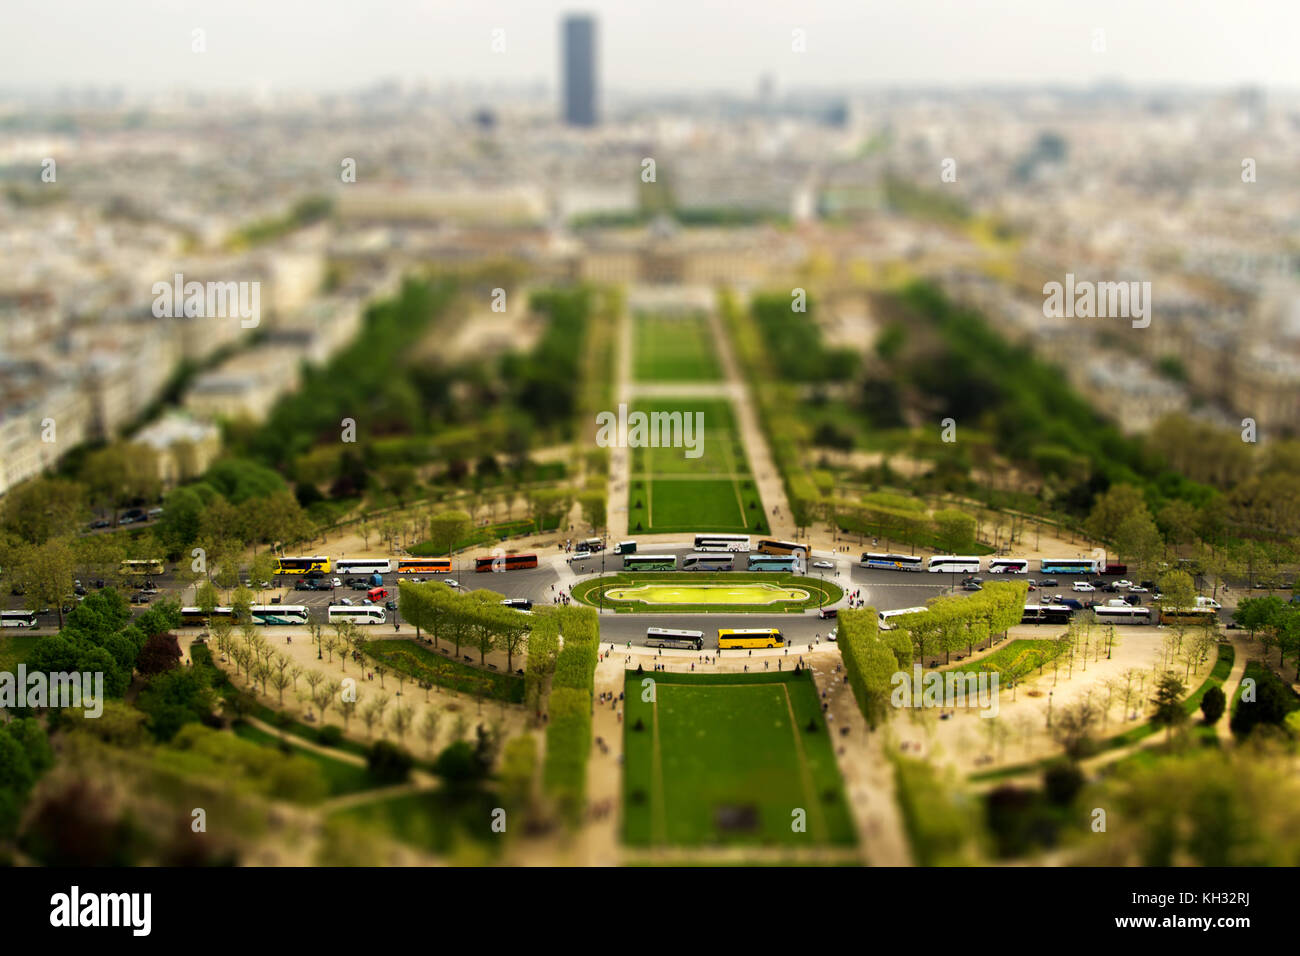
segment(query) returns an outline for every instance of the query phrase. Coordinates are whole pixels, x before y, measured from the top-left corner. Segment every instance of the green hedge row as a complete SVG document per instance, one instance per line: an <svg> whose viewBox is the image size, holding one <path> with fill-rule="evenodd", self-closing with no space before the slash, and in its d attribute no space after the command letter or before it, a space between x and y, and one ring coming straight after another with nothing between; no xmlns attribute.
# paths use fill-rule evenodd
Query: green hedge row
<svg viewBox="0 0 1300 956"><path fill-rule="evenodd" d="M592 744L592 714L595 670L599 652L599 625L596 612L589 608L566 606L553 609L549 615L556 620L563 644L556 658L548 711L547 741L544 785L562 817L573 826L580 822L585 804L587 764Z"/></svg>

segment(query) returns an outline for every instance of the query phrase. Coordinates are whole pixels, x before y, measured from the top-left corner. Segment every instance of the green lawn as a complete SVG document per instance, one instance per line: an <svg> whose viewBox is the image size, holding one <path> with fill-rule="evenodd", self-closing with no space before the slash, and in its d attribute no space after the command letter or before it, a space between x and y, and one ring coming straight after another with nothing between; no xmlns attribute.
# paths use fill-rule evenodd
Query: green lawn
<svg viewBox="0 0 1300 956"><path fill-rule="evenodd" d="M715 353L713 339L707 319L703 315L691 314L678 317L638 313L634 320L634 359L633 372L635 380L646 382L692 382L715 381L721 379L721 369Z"/></svg>
<svg viewBox="0 0 1300 956"><path fill-rule="evenodd" d="M757 493L730 403L722 400L660 400L636 403L629 411L679 414L700 426L692 435L698 444L692 450L685 447L638 447L633 449L629 521L629 531L658 533L707 531L763 533L767 527L762 503ZM687 457L687 450L700 452L697 457Z"/></svg>
<svg viewBox="0 0 1300 956"><path fill-rule="evenodd" d="M442 789L403 795L369 802L338 811L330 816L374 829L401 843L409 844L430 853L447 854L466 842L475 844L493 857L500 849L502 836L492 831L493 809L501 804L499 798L482 791L456 791Z"/></svg>
<svg viewBox="0 0 1300 956"><path fill-rule="evenodd" d="M328 796L333 797L364 791L378 786L371 778L367 768L337 759L294 745L290 742L286 744L289 754L301 756L313 761L320 769L328 787ZM245 723L237 723L233 728L236 735L243 739L266 746L277 748L282 747L282 738Z"/></svg>
<svg viewBox="0 0 1300 956"><path fill-rule="evenodd" d="M522 703L524 695L524 678L518 675L494 671L463 663L412 639L400 639L368 640L364 649L367 656L404 675L408 692L419 681L450 688L454 691L512 703ZM462 654L474 654L467 643L461 646ZM455 649L444 637L440 643L448 648ZM387 679L397 684L396 676L390 675ZM518 656L518 663L522 667L523 656Z"/></svg>
<svg viewBox="0 0 1300 956"><path fill-rule="evenodd" d="M811 674L656 674L654 703L642 701L644 676L628 672L626 679L624 790L624 840L633 846L780 845L855 844L856 835L833 752L833 741L822 715ZM793 830L794 810L805 811L805 833Z"/></svg>

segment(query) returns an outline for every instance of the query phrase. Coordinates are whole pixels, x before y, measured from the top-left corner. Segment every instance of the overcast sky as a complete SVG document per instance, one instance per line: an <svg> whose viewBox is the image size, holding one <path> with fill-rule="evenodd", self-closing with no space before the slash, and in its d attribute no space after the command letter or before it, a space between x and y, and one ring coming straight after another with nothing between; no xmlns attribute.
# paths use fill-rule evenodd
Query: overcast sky
<svg viewBox="0 0 1300 956"><path fill-rule="evenodd" d="M818 86L1037 84L1087 85L1104 78L1134 83L1222 87L1248 83L1293 89L1300 85L1300 1L1287 0L768 0L588 0L582 4L530 0L0 0L0 87L30 90L119 85L131 91L183 88L203 89L346 90L388 78L557 85L560 16L575 8L598 17L601 83L608 89L646 93L703 90L754 91L760 74L771 72L779 88ZM191 52L192 30L204 29L207 52ZM794 29L806 30L806 53L791 52ZM505 53L492 52L492 32L504 29ZM1094 30L1104 30L1105 53L1093 52Z"/></svg>

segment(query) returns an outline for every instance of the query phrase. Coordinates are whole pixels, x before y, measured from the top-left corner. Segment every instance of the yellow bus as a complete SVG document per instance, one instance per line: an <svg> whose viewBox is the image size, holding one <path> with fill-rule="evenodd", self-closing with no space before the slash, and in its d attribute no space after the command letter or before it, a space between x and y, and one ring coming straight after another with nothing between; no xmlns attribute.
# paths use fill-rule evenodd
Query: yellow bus
<svg viewBox="0 0 1300 956"><path fill-rule="evenodd" d="M122 574L134 576L161 576L164 572L164 562L160 559L130 559L121 561L120 570Z"/></svg>
<svg viewBox="0 0 1300 956"><path fill-rule="evenodd" d="M307 557L278 557L276 574L305 574L313 572L321 572L328 575L331 571L331 559L327 556L311 556Z"/></svg>
<svg viewBox="0 0 1300 956"><path fill-rule="evenodd" d="M749 629L718 629L718 646L719 650L735 648L770 648L783 647L785 643L781 630L774 628L753 628Z"/></svg>

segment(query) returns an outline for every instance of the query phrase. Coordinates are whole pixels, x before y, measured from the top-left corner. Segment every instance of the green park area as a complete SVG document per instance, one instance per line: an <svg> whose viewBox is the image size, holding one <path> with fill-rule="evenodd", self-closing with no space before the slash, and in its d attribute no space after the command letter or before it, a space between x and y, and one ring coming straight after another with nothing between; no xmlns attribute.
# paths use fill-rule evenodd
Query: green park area
<svg viewBox="0 0 1300 956"><path fill-rule="evenodd" d="M626 680L626 718L624 724L624 840L635 847L739 845L790 847L855 844L856 834L835 759L830 729L823 718L810 672L751 674L655 674L652 699L644 700L643 676L629 671Z"/></svg>
<svg viewBox="0 0 1300 956"><path fill-rule="evenodd" d="M833 605L843 598L843 590L829 581L786 573L761 572L626 572L582 581L573 588L573 597L582 603L629 612L702 612L715 611L756 613L797 612Z"/></svg>
<svg viewBox="0 0 1300 956"><path fill-rule="evenodd" d="M688 447L634 447L628 519L630 532L661 533L710 531L764 533L767 529L763 507L754 483L730 403L723 400L658 400L637 403L631 411L680 415L684 423L688 415L698 456L687 457Z"/></svg>
<svg viewBox="0 0 1300 956"><path fill-rule="evenodd" d="M634 379L641 382L706 382L719 380L721 375L710 327L705 316L698 314L671 316L640 313L634 318Z"/></svg>

